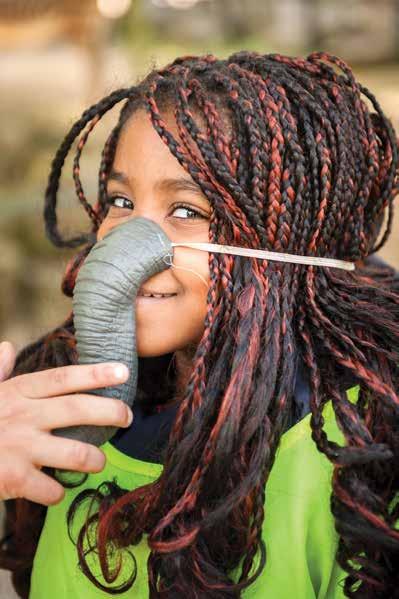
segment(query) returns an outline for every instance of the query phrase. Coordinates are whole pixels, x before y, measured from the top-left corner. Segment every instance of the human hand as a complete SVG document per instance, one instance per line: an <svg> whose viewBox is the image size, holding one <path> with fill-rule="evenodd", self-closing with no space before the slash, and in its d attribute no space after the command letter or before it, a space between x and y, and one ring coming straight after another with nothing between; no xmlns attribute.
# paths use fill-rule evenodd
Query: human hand
<svg viewBox="0 0 399 599"><path fill-rule="evenodd" d="M9 378L14 367L16 355L13 345L7 341L0 345L0 500L22 497L44 505L60 503L65 494L64 486L39 470L44 466L82 472L99 472L105 467L105 454L97 447L90 444L53 435L50 430L58 428L83 424L102 426L126 427L130 425L129 416L133 414L127 405L119 400L82 392L97 388L121 384L128 379L129 371L125 365L118 363L102 363L90 365L70 365Z"/></svg>

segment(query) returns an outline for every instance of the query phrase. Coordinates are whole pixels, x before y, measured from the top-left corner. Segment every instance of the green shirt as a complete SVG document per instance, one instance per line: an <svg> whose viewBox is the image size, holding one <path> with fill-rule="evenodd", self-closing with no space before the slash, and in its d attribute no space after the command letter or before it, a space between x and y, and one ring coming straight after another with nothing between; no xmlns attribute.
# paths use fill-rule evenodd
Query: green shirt
<svg viewBox="0 0 399 599"><path fill-rule="evenodd" d="M242 594L242 598L261 599L290 599L294 597L302 599L344 599L343 582L346 575L334 560L338 539L330 506L332 463L318 451L310 434L310 414L283 434L266 487L265 518L262 532L267 552L267 562L262 574ZM74 489L66 489L65 497L59 504L49 507L33 564L30 599L46 599L53 596L59 599L97 599L111 596L93 585L79 569L76 548L68 536L66 522L66 512L72 500L85 488L94 488L103 482L114 479L124 488L131 489L153 482L162 471L163 465L136 460L123 453L108 442L101 447L107 458L105 467L101 473L91 473L84 484ZM149 595L147 576L147 561L149 550L145 535L140 543L130 548L137 560L137 577L132 589L118 596L147 599ZM331 401L324 407L325 429L329 438L342 444L344 439L336 423ZM122 570L112 587L126 581L131 574L132 560L125 552ZM74 540L85 519L88 502L78 508L72 529ZM92 553L87 558L91 569L101 583L105 583L96 555ZM351 401L356 401L358 386L347 391ZM259 551L255 558L251 574L259 563ZM238 570L230 576L238 581Z"/></svg>

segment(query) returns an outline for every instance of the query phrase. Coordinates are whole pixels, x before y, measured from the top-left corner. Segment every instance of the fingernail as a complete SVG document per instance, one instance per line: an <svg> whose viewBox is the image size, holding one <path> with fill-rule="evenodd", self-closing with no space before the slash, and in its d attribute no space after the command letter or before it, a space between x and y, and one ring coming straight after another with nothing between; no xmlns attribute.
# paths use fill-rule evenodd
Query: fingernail
<svg viewBox="0 0 399 599"><path fill-rule="evenodd" d="M131 425L133 420L133 416L134 416L132 411L129 407L128 409L128 417L127 426L129 426Z"/></svg>
<svg viewBox="0 0 399 599"><path fill-rule="evenodd" d="M127 375L128 377L129 370L126 365L122 364L118 364L117 366L114 366L113 371L115 378L121 380L126 379Z"/></svg>

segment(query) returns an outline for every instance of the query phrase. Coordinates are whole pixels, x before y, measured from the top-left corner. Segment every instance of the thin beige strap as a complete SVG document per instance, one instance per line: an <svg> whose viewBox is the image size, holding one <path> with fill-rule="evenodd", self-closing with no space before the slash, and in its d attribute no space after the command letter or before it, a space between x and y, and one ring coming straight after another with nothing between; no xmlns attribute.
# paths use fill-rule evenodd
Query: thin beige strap
<svg viewBox="0 0 399 599"><path fill-rule="evenodd" d="M295 263L308 265L332 267L352 271L355 269L355 263L337 259L312 256L306 256L276 252L218 244L195 242L172 243L172 247L187 247L204 251L215 253L231 254L289 263Z"/></svg>

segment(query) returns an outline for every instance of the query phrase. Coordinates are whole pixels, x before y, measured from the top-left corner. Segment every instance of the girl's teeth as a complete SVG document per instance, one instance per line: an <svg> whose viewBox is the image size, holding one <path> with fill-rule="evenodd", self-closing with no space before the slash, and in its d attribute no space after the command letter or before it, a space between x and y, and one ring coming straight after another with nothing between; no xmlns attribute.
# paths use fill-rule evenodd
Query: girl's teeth
<svg viewBox="0 0 399 599"><path fill-rule="evenodd" d="M175 294L143 294L143 297L152 297L157 298L170 297Z"/></svg>

